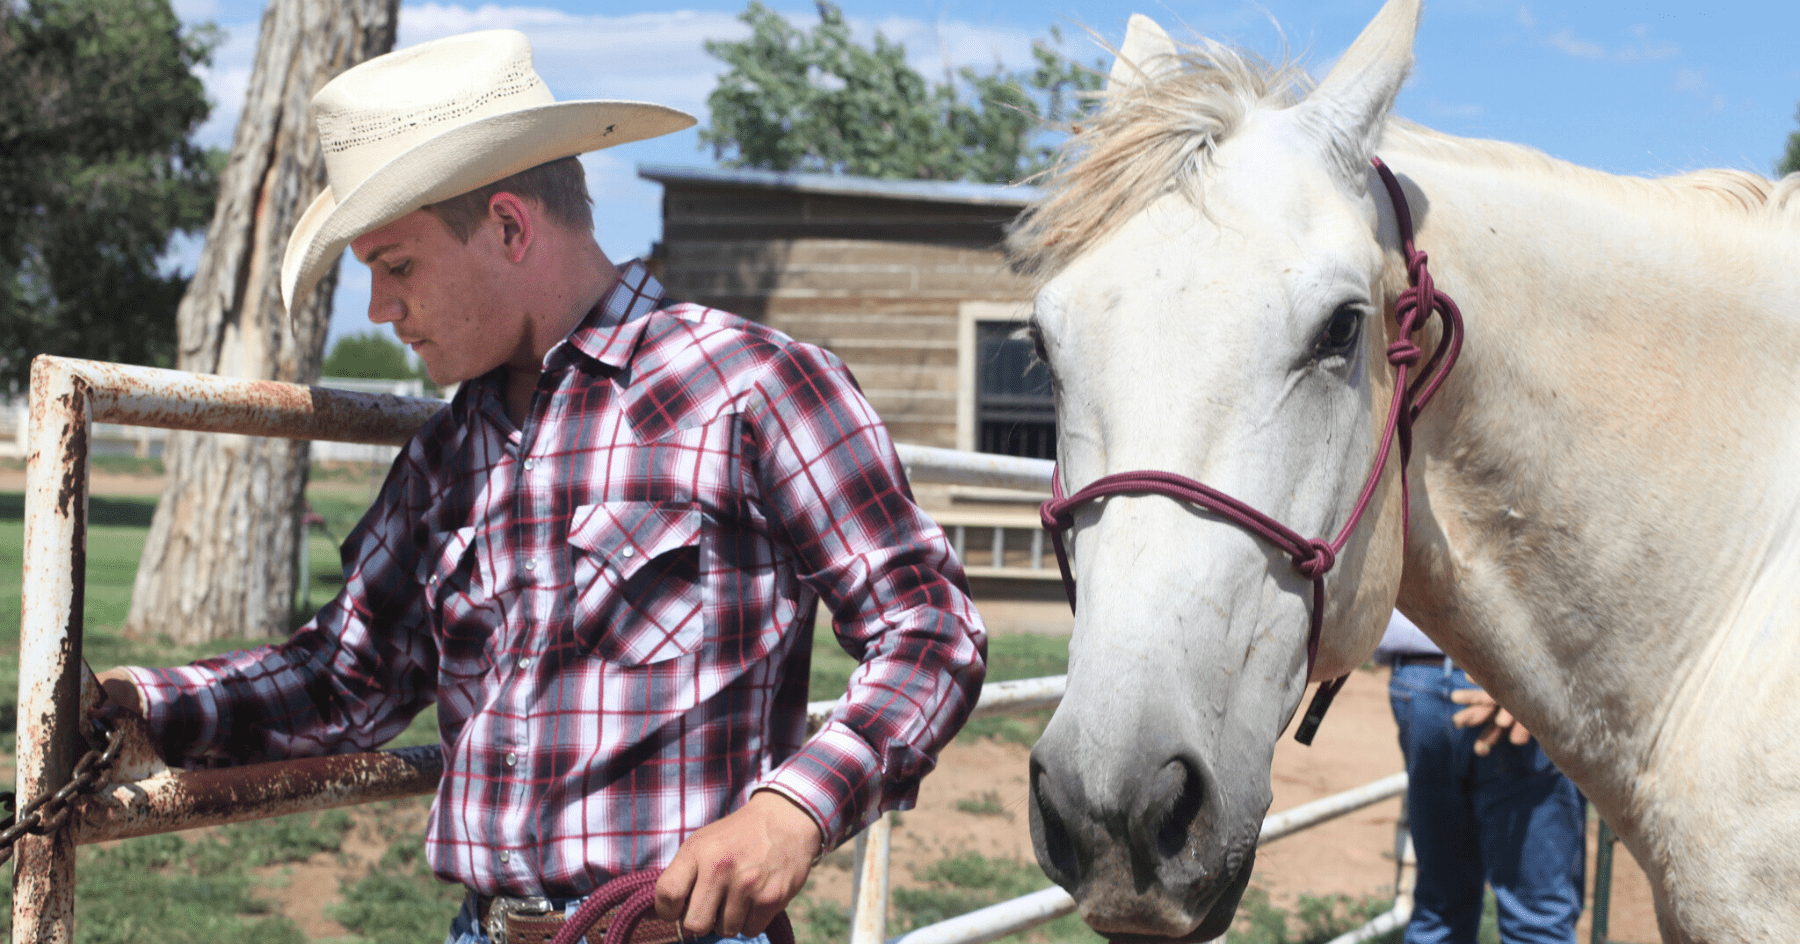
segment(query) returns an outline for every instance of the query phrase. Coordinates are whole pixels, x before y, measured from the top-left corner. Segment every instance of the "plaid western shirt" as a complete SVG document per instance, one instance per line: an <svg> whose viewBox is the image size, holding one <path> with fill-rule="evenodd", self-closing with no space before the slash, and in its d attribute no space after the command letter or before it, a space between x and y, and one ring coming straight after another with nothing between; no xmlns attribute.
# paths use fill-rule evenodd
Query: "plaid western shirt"
<svg viewBox="0 0 1800 944"><path fill-rule="evenodd" d="M725 313L686 303L654 312L662 288L636 262L580 326L551 351L522 430L504 415L500 371L471 382L407 444L374 505L343 546L345 589L287 642L169 670L133 670L165 758L267 759L374 749L435 699L446 765L427 829L427 856L438 875L487 894L581 896L618 875L668 862L683 839L767 787L792 798L819 823L828 849L885 809L907 807L940 748L968 716L984 674L985 634L944 534L913 502L885 429L842 364L827 352ZM808 741L804 731L811 634L819 599L831 610L839 642L861 662L826 726Z"/></svg>

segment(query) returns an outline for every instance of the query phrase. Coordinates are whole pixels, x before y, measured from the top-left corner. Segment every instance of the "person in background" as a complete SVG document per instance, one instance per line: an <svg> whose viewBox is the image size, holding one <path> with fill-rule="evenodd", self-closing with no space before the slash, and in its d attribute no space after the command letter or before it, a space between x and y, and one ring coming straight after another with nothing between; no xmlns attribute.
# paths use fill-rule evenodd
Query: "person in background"
<svg viewBox="0 0 1800 944"><path fill-rule="evenodd" d="M1480 924L1485 884L1494 889L1500 937L1505 944L1573 944L1584 897L1586 803L1574 785L1549 761L1530 734L1444 654L1417 626L1396 610L1375 656L1392 667L1390 697L1408 777L1407 802L1418 867L1416 905L1404 937L1407 944L1474 944Z"/></svg>

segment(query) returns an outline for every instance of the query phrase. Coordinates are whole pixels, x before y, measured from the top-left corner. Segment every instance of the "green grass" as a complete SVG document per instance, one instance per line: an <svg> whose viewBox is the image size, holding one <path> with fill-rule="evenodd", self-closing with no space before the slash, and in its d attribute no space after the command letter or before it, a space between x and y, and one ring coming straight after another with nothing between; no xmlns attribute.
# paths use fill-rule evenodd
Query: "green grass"
<svg viewBox="0 0 1800 944"><path fill-rule="evenodd" d="M272 904L258 895L258 881L247 868L301 861L318 852L338 852L352 821L339 810L230 825L210 833L189 836L168 834L133 839L103 848L88 847L80 850L76 870L76 941L80 944L139 944L145 940L178 944L299 944L307 939L288 917L274 914ZM11 882L7 875L0 914L0 935L10 936Z"/></svg>
<svg viewBox="0 0 1800 944"><path fill-rule="evenodd" d="M1298 895L1294 912L1290 913L1273 905L1263 889L1253 886L1245 894L1229 937L1233 944L1322 944L1363 925L1373 918L1391 909L1392 899L1370 896L1354 899L1344 895ZM1370 940L1377 944L1399 944L1405 932L1400 929Z"/></svg>
<svg viewBox="0 0 1800 944"><path fill-rule="evenodd" d="M327 915L370 944L409 944L440 939L464 896L463 887L439 882L424 862L422 836L397 837L369 876L343 886L341 903L329 908Z"/></svg>
<svg viewBox="0 0 1800 944"><path fill-rule="evenodd" d="M1019 863L1008 859L991 859L972 851L930 864L915 875L922 883L918 888L893 888L888 934L903 933L1051 886L1036 864ZM843 907L802 896L789 909L795 921L797 944L840 944L848 937L849 917ZM1054 944L1098 944L1102 939L1072 914L1006 939Z"/></svg>
<svg viewBox="0 0 1800 944"><path fill-rule="evenodd" d="M988 789L978 796L972 796L957 800L954 807L960 811L980 816L993 816L1011 818L1011 814L1002 801L997 791Z"/></svg>

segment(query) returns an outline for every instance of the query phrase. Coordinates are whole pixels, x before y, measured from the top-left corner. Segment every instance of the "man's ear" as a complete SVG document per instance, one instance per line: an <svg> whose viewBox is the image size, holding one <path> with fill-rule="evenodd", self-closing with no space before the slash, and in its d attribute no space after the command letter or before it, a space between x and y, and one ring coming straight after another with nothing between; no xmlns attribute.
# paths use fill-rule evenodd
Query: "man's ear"
<svg viewBox="0 0 1800 944"><path fill-rule="evenodd" d="M508 260L515 263L522 262L535 239L538 207L509 192L501 191L490 198L488 209L490 220L497 228L498 238Z"/></svg>

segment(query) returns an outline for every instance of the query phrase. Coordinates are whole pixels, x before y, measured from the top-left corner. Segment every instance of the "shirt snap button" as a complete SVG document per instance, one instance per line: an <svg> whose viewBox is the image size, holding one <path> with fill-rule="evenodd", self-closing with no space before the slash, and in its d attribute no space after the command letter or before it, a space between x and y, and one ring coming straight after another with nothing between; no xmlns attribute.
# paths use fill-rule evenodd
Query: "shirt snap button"
<svg viewBox="0 0 1800 944"><path fill-rule="evenodd" d="M631 547L627 547L622 550L622 556L626 558L634 557L635 549Z"/></svg>
<svg viewBox="0 0 1800 944"><path fill-rule="evenodd" d="M525 564L526 569L529 571L535 570L535 559L528 559Z"/></svg>
<svg viewBox="0 0 1800 944"><path fill-rule="evenodd" d="M516 766L517 758L515 753L510 753L505 755L505 764L509 767Z"/></svg>
<svg viewBox="0 0 1800 944"><path fill-rule="evenodd" d="M523 464L524 469L527 471L532 471L535 466L535 461L531 459L527 459Z"/></svg>
<svg viewBox="0 0 1800 944"><path fill-rule="evenodd" d="M508 863L510 860L510 851L502 850L499 854L499 858L502 863Z"/></svg>
<svg viewBox="0 0 1800 944"><path fill-rule="evenodd" d="M524 669L529 667L532 661L530 657L527 656L518 658L517 664L520 669Z"/></svg>

